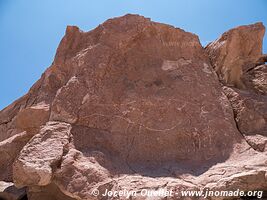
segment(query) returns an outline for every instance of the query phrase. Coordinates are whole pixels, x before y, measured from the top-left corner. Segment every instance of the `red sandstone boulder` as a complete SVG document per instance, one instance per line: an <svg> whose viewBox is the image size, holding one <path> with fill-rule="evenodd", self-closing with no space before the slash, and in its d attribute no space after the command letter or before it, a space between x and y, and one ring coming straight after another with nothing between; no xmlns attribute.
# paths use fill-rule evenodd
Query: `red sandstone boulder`
<svg viewBox="0 0 267 200"><path fill-rule="evenodd" d="M215 69L220 79L228 85L232 85L241 89L247 87L244 83L245 73L249 70L253 68L257 65L264 64L264 58L262 55L262 45L265 28L262 23L258 23L250 25L237 27L230 30L224 33L221 37L207 45L206 50L209 55L211 62Z"/></svg>
<svg viewBox="0 0 267 200"><path fill-rule="evenodd" d="M197 36L172 26L157 23L138 15L128 15L108 20L92 31L84 32L73 26L68 26L64 37L59 46L53 63L26 95L0 112L0 147L0 151L10 144L12 155L6 159L8 168L13 162L13 180L18 188L26 185L29 199L103 199L101 195L95 196L91 193L97 188L102 195L106 190L116 191L122 189L139 191L146 188L152 191L159 189L176 190L179 194L180 190L202 190L206 188L221 190L231 190L239 187L245 190L266 189L267 154L253 150L265 151L265 143L260 139L243 137L241 133L260 134L265 127L261 120L266 115L260 111L266 105L259 103L263 99L252 99L250 104L245 104L240 93L232 100L231 95L236 91L225 93L213 68L220 66L216 73L224 75L224 66L229 73L233 63L242 68L261 59L259 49L264 29L261 23L231 31L219 40L209 45L206 52L202 47ZM26 145L21 143L12 153L18 134L22 130L31 135ZM250 40L244 47L228 41L232 37L242 42L242 37L238 37L239 31L246 38L256 37L255 41ZM254 119L247 125L246 113L251 113ZM260 80L260 72L253 71L252 77L256 80ZM250 55L235 60L235 56L246 55L248 49L252 50ZM259 82L257 87L264 91L264 82ZM139 195L132 199L148 199ZM229 44L232 48L224 47L225 43ZM244 109L238 109L241 103ZM236 109L231 107L237 103ZM230 79L235 75L229 74Z"/></svg>
<svg viewBox="0 0 267 200"><path fill-rule="evenodd" d="M41 186L48 185L52 180L54 169L59 165L63 155L64 151L69 143L70 133L71 126L65 123L53 122L48 122L40 131L40 133L34 136L27 145L24 146L14 164L13 169L13 180L17 187L30 186Z"/></svg>
<svg viewBox="0 0 267 200"><path fill-rule="evenodd" d="M16 127L18 129L25 130L30 132L33 130L37 129L37 130L49 120L49 113L50 115L49 109L49 105L43 104L40 104L33 106L20 110L15 119Z"/></svg>
<svg viewBox="0 0 267 200"><path fill-rule="evenodd" d="M73 130L74 141L78 140L87 141L86 145L88 149L106 151L119 157L127 163L140 164L158 164L182 160L190 160L194 161L215 159L227 156L231 150L234 143L239 142L241 138L234 124L232 112L209 62L209 60L200 44L197 36L167 25L152 22L144 17L129 15L124 17L109 20L90 32L82 32L76 27L68 27L65 35L58 49L55 60L54 65L62 65L61 69L71 76L64 86L58 90L51 107L50 120L63 121L78 126L80 131ZM86 130L85 134L79 137Z"/></svg>
<svg viewBox="0 0 267 200"><path fill-rule="evenodd" d="M30 134L25 131L20 133L19 133L5 140L0 142L0 180L9 182L13 181L12 170L13 172L12 165L16 158L19 154L21 150L27 143L31 138L33 134Z"/></svg>
<svg viewBox="0 0 267 200"><path fill-rule="evenodd" d="M265 151L265 142L267 135L267 95L267 69L265 64L266 60L266 54L262 54L262 43L265 27L260 23L250 25L237 27L226 32L219 38L207 46L206 50L215 69L218 75L222 80L223 83L229 87L224 87L224 91L232 106L234 113L236 123L239 130L244 136L248 143L255 149L259 151Z"/></svg>

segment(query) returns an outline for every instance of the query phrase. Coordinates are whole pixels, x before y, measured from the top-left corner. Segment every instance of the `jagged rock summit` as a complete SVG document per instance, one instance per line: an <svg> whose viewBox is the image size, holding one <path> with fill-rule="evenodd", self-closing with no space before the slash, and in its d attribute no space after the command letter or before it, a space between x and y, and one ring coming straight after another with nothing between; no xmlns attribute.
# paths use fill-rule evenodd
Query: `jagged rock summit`
<svg viewBox="0 0 267 200"><path fill-rule="evenodd" d="M20 188L26 187L28 199L102 199L101 195L106 189L113 191L122 189L140 191L143 187L153 191L159 188L171 190L191 189L200 190L207 188L214 190L230 190L236 188L243 190L267 190L266 171L267 167L266 142L266 100L264 83L267 77L258 77L264 67L264 56L257 46L262 44L264 29L263 24L258 24L237 28L237 32L244 29L247 37L254 37L254 27L258 27L257 43L252 39L251 54L258 58L249 60L250 71L247 80L254 80L257 84L251 85L252 90L247 90L242 86L225 81L220 82L219 78L224 68L231 69L236 58L232 58L234 50L246 57L242 51L248 49L236 47L232 41L244 41L235 33L232 40L231 34L227 34L204 49L201 45L197 36L193 34L169 25L154 22L147 18L137 15L127 15L108 20L90 32L84 32L73 26L68 26L65 35L60 43L53 63L33 86L28 93L0 112L0 180L13 183ZM249 94L256 109L241 103L244 93ZM245 105L248 111L254 114L255 120L248 121L244 112ZM101 193L97 196L91 194L96 188ZM132 199L149 199L138 195ZM259 108L260 101L265 110ZM231 44L229 48L222 45ZM242 74L238 75L241 81Z"/></svg>

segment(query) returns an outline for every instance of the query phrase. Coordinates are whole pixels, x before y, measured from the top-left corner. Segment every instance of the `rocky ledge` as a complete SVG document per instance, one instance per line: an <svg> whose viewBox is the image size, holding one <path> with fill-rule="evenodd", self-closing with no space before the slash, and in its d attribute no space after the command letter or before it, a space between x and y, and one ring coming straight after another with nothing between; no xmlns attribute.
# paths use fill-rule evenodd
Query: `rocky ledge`
<svg viewBox="0 0 267 200"><path fill-rule="evenodd" d="M0 113L0 184L4 186L14 183L20 195L13 199L48 200L75 199L79 200L104 199L124 199L115 197L104 198L101 194L107 190L112 191L120 190L140 191L144 188L155 192L160 189L175 190L245 190L267 190L267 95L267 74L266 55L262 54L262 43L265 29L262 23L237 27L227 32L204 48L200 44L198 36L169 25L153 22L149 19L138 15L127 15L108 20L91 31L85 32L74 26L68 26L65 35L60 43L53 63L33 86L28 93L4 109ZM10 199L16 196L4 189L0 193L0 197ZM138 195L131 199L152 199ZM21 195L22 190L27 193L27 197ZM95 190L99 191L99 195L93 195ZM169 199L182 199L178 196ZM155 196L153 199L166 199ZM220 197L209 197L214 200Z"/></svg>

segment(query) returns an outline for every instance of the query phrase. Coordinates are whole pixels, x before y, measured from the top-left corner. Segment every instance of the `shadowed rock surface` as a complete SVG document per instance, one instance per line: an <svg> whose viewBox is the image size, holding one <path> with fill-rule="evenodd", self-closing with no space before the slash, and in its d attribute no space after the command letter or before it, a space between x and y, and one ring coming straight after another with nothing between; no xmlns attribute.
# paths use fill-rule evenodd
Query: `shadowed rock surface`
<svg viewBox="0 0 267 200"><path fill-rule="evenodd" d="M21 189L16 188L12 182L8 182L0 181L0 199L9 200L18 200L18 199L22 200L26 195L25 188L19 188Z"/></svg>
<svg viewBox="0 0 267 200"><path fill-rule="evenodd" d="M53 63L33 86L27 94L0 112L0 179L7 181L14 181L17 187L26 187L29 200L46 199L103 199L101 195L94 197L91 192L97 188L102 195L106 189L114 191L118 190L139 191L144 188L157 192L159 188L179 191L187 189L200 190L207 188L214 190L267 190L266 171L267 167L266 142L266 75L263 74L265 57L261 51L264 28L260 23L236 28L209 45L206 49L202 47L197 36L169 25L157 23L138 15L128 15L108 20L90 32L84 32L73 26L68 26L65 35L60 43ZM243 73L243 64L238 65L242 72L237 75L241 85L225 80L221 83L218 77L225 77L224 66L227 72L231 72L237 56L238 63L242 61L253 67ZM233 42L256 37L256 40L246 40L245 47L237 45ZM150 199L139 195L131 199ZM243 79L244 73L246 81L251 83L248 87ZM223 82L229 86L221 87ZM249 57L246 53L249 47Z"/></svg>

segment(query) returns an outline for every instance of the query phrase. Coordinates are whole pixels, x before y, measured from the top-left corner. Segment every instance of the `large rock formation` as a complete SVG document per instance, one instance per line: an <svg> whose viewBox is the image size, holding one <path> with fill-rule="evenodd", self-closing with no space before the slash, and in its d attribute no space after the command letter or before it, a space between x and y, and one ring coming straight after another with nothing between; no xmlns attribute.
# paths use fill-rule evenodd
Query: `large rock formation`
<svg viewBox="0 0 267 200"><path fill-rule="evenodd" d="M267 75L266 54L262 54L262 44L265 28L262 23L258 23L250 25L237 27L228 31L215 41L206 46L206 50L219 77L223 78L224 90L232 106L234 113L238 129L244 136L250 145L255 149L263 152L267 143L267 80Z"/></svg>
<svg viewBox="0 0 267 200"><path fill-rule="evenodd" d="M88 32L82 32L78 27L68 26L64 37L59 46L53 63L27 94L0 112L0 151L5 155L0 162L5 163L0 169L0 178L8 181L13 180L17 187L27 187L28 198L32 200L39 199L104 199L101 195L106 190L112 191L125 189L129 191L139 191L145 188L152 191L164 189L180 191L186 189L202 190L208 188L215 190L232 190L236 188L243 190L267 190L266 171L267 157L262 139L250 138L250 143L240 132L259 135L266 126L256 117L252 125L246 125L242 113L236 117L239 107L231 108L236 101L228 100L231 96L222 88L213 66L222 65L220 58L221 50L203 49L197 36L174 27L150 21L150 19L135 15L127 15L109 20ZM259 62L260 51L250 53L258 60L250 59L252 63ZM265 106L266 98L262 97L257 101L263 101L262 107L256 107L258 113ZM261 35L263 29L261 24L255 24L256 29ZM132 199L149 199L139 194ZM246 31L247 37L253 37L254 31ZM264 84L259 84L259 88L264 91ZM226 50L226 58L231 53ZM94 195L97 188L100 194ZM161 200L165 197L153 197ZM255 79L259 77L252 74Z"/></svg>
<svg viewBox="0 0 267 200"><path fill-rule="evenodd" d="M245 88L246 86L243 79L246 72L252 69L257 65L264 64L265 58L262 54L262 45L265 28L262 23L258 23L246 26L241 26L230 30L226 32L219 38L207 45L206 49L210 57L211 62L220 78L227 84L235 86L239 88Z"/></svg>

